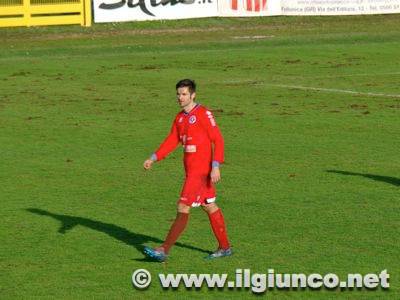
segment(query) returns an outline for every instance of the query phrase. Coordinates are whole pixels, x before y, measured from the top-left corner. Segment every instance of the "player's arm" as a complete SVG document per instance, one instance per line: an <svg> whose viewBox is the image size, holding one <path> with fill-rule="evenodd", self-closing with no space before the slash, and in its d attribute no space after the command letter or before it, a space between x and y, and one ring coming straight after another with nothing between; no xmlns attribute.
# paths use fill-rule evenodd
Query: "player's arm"
<svg viewBox="0 0 400 300"><path fill-rule="evenodd" d="M220 169L219 166L213 166L211 171L210 176L212 183L216 183L220 181L221 177L220 173Z"/></svg>
<svg viewBox="0 0 400 300"><path fill-rule="evenodd" d="M220 171L220 166L224 161L224 141L221 133L211 112L207 111L202 121L203 125L206 129L209 137L213 145L213 154L212 169L210 175L212 182L214 183L218 182L221 178Z"/></svg>
<svg viewBox="0 0 400 300"><path fill-rule="evenodd" d="M176 120L174 120L169 134L159 147L156 152L151 155L151 157L144 162L143 166L146 170L150 169L153 163L157 161L159 161L163 159L170 153L174 150L179 143L179 137L177 128L176 124Z"/></svg>

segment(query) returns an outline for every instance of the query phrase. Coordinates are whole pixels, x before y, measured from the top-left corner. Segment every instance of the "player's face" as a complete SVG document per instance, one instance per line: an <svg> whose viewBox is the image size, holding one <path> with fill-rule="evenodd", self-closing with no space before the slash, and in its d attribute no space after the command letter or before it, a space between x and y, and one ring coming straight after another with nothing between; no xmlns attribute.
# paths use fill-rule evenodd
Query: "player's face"
<svg viewBox="0 0 400 300"><path fill-rule="evenodd" d="M187 87L182 87L177 89L177 101L181 108L189 107L192 105L193 105L195 97L195 93L190 93L189 88Z"/></svg>

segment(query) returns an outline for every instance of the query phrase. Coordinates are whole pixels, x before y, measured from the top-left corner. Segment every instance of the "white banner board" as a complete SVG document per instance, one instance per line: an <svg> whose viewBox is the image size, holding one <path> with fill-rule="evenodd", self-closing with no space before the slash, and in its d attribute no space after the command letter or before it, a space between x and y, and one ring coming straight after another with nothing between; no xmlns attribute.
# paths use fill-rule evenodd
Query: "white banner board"
<svg viewBox="0 0 400 300"><path fill-rule="evenodd" d="M350 15L373 14L400 13L400 0L281 0L282 15Z"/></svg>
<svg viewBox="0 0 400 300"><path fill-rule="evenodd" d="M218 3L219 16L236 16L240 17L255 16L266 16L281 15L281 0L219 0Z"/></svg>
<svg viewBox="0 0 400 300"><path fill-rule="evenodd" d="M105 22L136 21L148 20L179 19L224 16L240 17L259 16L290 15L350 15L375 14L400 13L400 0L93 0L94 22Z"/></svg>
<svg viewBox="0 0 400 300"><path fill-rule="evenodd" d="M93 0L94 12L94 20L96 23L103 22L136 21L152 20L171 19L176 19L197 18L218 16L218 11L217 0Z"/></svg>

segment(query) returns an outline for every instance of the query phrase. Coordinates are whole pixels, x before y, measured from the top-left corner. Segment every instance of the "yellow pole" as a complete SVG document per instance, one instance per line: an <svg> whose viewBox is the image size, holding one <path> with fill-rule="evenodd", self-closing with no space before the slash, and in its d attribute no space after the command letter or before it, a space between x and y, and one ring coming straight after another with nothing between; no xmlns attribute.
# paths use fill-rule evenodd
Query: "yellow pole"
<svg viewBox="0 0 400 300"><path fill-rule="evenodd" d="M92 5L91 7L92 1L90 0L81 0L84 1L84 26L89 27L92 25Z"/></svg>
<svg viewBox="0 0 400 300"><path fill-rule="evenodd" d="M30 0L23 0L23 4L24 20L24 25L29 27L31 22L30 5Z"/></svg>

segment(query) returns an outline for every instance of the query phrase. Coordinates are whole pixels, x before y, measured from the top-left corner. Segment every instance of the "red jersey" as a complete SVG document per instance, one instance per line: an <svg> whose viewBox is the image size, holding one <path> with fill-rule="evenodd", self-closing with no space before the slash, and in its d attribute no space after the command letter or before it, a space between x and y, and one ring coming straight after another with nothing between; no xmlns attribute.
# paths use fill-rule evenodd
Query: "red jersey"
<svg viewBox="0 0 400 300"><path fill-rule="evenodd" d="M184 163L186 175L208 175L211 170L212 162L223 163L224 159L224 143L223 138L212 114L207 108L198 104L188 113L183 111L179 112L175 118L169 135L163 142L155 153L157 160L161 160L174 150L179 143L182 143L184 154Z"/></svg>

